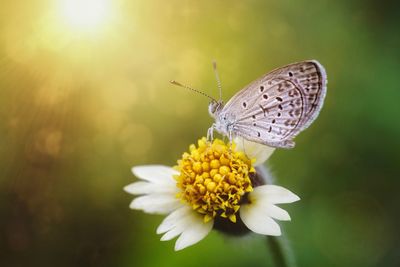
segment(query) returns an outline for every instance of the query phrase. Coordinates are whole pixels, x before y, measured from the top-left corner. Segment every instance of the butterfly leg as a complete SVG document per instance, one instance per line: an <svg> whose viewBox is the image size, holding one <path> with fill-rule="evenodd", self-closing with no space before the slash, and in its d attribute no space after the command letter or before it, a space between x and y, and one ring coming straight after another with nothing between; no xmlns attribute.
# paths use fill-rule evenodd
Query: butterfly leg
<svg viewBox="0 0 400 267"><path fill-rule="evenodd" d="M215 124L214 124L208 129L207 134L207 141L211 141L212 143L213 139L213 134L215 126Z"/></svg>
<svg viewBox="0 0 400 267"><path fill-rule="evenodd" d="M228 135L230 147L231 152L232 151L233 137L234 139L233 133L233 129L229 129L228 131Z"/></svg>

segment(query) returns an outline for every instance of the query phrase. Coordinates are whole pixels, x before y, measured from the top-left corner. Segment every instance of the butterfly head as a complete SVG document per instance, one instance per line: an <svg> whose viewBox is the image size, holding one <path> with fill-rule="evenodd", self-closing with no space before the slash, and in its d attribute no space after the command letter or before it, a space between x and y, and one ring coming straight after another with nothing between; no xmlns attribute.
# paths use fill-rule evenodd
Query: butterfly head
<svg viewBox="0 0 400 267"><path fill-rule="evenodd" d="M224 105L222 100L217 100L219 101L212 99L208 107L208 110L211 117L216 118L217 116L220 112L223 109Z"/></svg>

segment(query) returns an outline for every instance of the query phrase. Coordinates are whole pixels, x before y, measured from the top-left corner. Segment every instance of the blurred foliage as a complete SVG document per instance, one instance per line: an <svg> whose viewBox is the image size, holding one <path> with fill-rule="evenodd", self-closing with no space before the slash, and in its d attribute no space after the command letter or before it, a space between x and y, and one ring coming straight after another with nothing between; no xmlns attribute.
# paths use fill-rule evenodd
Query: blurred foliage
<svg viewBox="0 0 400 267"><path fill-rule="evenodd" d="M121 190L135 179L130 172L131 166L152 163L173 165L190 144L205 134L212 121L207 112L207 99L168 84L169 80L176 79L217 96L216 85L211 66L211 59L217 59L223 86L223 95L226 100L246 84L273 68L305 59L317 59L326 67L329 81L326 101L318 120L296 139L298 145L292 150L278 150L268 162L281 184L301 196L301 201L287 208L292 216L292 223L282 223L291 241L299 266L400 266L399 246L399 179L400 91L397 79L400 66L399 4L394 1L326 1L276 1L182 1L172 0L110 1L106 11L110 13L103 22L92 28L68 24L56 1L35 0L31 1L1 1L0 17L0 266L271 266L264 238L231 239L215 232L196 245L177 253L173 251L173 242L160 242L155 230L163 217L147 215L127 208L132 197Z"/></svg>

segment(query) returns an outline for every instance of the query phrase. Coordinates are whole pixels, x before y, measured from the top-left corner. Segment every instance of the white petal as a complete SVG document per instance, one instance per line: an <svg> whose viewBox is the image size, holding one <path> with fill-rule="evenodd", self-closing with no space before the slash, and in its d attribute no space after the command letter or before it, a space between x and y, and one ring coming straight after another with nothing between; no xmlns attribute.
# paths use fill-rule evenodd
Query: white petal
<svg viewBox="0 0 400 267"><path fill-rule="evenodd" d="M135 195L147 194L160 193L167 193L176 194L179 190L175 184L168 184L162 185L154 183L146 182L141 182L136 182L128 185L124 187L124 190L129 193Z"/></svg>
<svg viewBox="0 0 400 267"><path fill-rule="evenodd" d="M183 206L170 213L162 222L158 227L156 232L159 234L164 233L172 229L176 226L177 222L186 217L190 215L190 213L194 211L189 207L185 205L183 205Z"/></svg>
<svg viewBox="0 0 400 267"><path fill-rule="evenodd" d="M159 165L148 165L144 166L137 166L132 168L132 171L134 175L141 179L146 180L153 183L160 184L175 184L176 182L173 177L173 175L179 175L179 172L172 168L167 166Z"/></svg>
<svg viewBox="0 0 400 267"><path fill-rule="evenodd" d="M266 214L275 219L283 221L290 221L291 219L289 214L288 213L288 212L281 208L276 206L276 205L271 204L265 206L261 205L264 209Z"/></svg>
<svg viewBox="0 0 400 267"><path fill-rule="evenodd" d="M149 194L151 195L146 195L135 198L131 203L130 206L131 209L138 209L148 213L165 214L169 213L182 205L178 199L174 195L168 194Z"/></svg>
<svg viewBox="0 0 400 267"><path fill-rule="evenodd" d="M157 229L157 233L165 233L161 238L162 242L163 241L169 240L179 235L180 235L176 242L175 246L175 250L180 250L184 248L194 244L198 242L206 236L211 230L213 225L213 221L205 223L203 221L203 216L197 213L187 206L183 206L170 214L164 220Z"/></svg>
<svg viewBox="0 0 400 267"><path fill-rule="evenodd" d="M176 227L172 229L167 232L162 236L160 240L163 241L167 241L172 239L181 234L184 229L180 227Z"/></svg>
<svg viewBox="0 0 400 267"><path fill-rule="evenodd" d="M265 203L277 204L282 203L291 203L300 200L300 198L296 195L287 189L283 187L274 185L262 185L264 186L259 186L255 188L254 189L249 195L250 200L251 199L255 199L258 201L262 201Z"/></svg>
<svg viewBox="0 0 400 267"><path fill-rule="evenodd" d="M188 228L190 228L193 222L192 221L192 214L186 213L183 217L177 218L178 219L174 221L174 223L166 233L161 237L161 241L165 241L170 240L175 237L179 235L183 232ZM192 209L191 213L195 212Z"/></svg>
<svg viewBox="0 0 400 267"><path fill-rule="evenodd" d="M193 215L197 217L198 218L193 218L191 225L190 225L185 229L177 240L175 244L175 251L181 250L196 243L200 241L212 230L213 224L213 220L210 221L206 223L204 223L202 216L200 216L196 214Z"/></svg>
<svg viewBox="0 0 400 267"><path fill-rule="evenodd" d="M254 142L249 141L241 137L236 137L234 140L237 146L237 149L246 153L246 154L250 159L254 159L255 158L256 160L254 164L256 166L261 164L265 162L272 154L275 150L275 148L264 145Z"/></svg>
<svg viewBox="0 0 400 267"><path fill-rule="evenodd" d="M264 211L262 206L247 204L249 205L243 205L240 209L240 217L247 228L256 233L264 235L268 235L277 236L281 235L281 231L279 225L270 217Z"/></svg>

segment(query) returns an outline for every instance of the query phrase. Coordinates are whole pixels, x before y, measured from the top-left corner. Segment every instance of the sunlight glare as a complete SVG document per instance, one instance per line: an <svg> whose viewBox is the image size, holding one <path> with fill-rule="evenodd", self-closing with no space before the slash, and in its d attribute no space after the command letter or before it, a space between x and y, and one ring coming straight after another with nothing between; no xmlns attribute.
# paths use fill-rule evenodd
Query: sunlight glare
<svg viewBox="0 0 400 267"><path fill-rule="evenodd" d="M60 7L65 21L69 26L74 28L78 30L93 30L106 22L110 14L110 0L60 0Z"/></svg>

